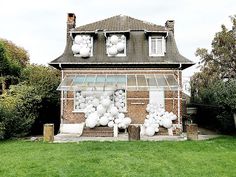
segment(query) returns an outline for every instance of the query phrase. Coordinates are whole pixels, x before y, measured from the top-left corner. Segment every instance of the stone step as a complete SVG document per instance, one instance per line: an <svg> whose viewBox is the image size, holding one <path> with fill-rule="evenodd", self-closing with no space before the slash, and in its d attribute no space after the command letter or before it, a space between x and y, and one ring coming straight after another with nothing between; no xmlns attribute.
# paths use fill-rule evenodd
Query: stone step
<svg viewBox="0 0 236 177"><path fill-rule="evenodd" d="M85 137L113 137L113 128L107 127L99 127L91 128L85 127L83 131L83 132L82 136Z"/></svg>

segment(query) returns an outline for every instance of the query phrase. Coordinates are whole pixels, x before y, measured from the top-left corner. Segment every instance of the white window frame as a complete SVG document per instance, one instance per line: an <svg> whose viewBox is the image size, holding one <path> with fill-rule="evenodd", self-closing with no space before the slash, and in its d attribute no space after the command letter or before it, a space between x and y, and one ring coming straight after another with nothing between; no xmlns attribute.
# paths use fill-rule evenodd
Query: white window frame
<svg viewBox="0 0 236 177"><path fill-rule="evenodd" d="M109 57L125 57L126 55L126 53L127 49L126 51L127 47L127 39L125 35L124 35L125 37L125 44L124 53L118 53L118 54L114 56L115 55L109 55L108 51L108 47L106 45L106 53L108 56ZM124 34L112 34L112 35L108 36L106 40L107 43L108 38L109 38L113 35L116 35L120 37Z"/></svg>
<svg viewBox="0 0 236 177"><path fill-rule="evenodd" d="M165 36L149 36L149 56L164 56L166 52L166 41L164 37ZM161 41L162 44L161 45L162 49L161 47L161 52L158 53L158 48L154 54L152 51L152 40L155 39L156 39L155 44L157 48L157 42L158 40Z"/></svg>

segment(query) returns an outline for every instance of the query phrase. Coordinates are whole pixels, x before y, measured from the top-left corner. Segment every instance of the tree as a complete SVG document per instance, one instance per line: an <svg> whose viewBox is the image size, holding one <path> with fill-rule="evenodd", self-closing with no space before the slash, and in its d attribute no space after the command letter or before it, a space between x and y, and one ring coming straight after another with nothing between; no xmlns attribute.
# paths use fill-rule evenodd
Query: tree
<svg viewBox="0 0 236 177"><path fill-rule="evenodd" d="M22 70L29 62L29 57L27 51L22 48L17 46L13 43L10 41L2 39L0 39L0 82L2 85L2 90L4 90L6 84L6 87L10 86L9 85L18 83L18 78L20 75Z"/></svg>
<svg viewBox="0 0 236 177"><path fill-rule="evenodd" d="M33 125L32 132L32 133L37 134L42 133L43 124L46 123L54 123L55 125L55 130L56 132L59 128L60 120L60 93L56 89L58 86L60 82L60 72L57 70L50 67L43 66L37 65L28 65L27 67L23 69L20 79L25 85L31 86L35 88L37 92L37 93L41 98L42 99L40 103L41 107L38 111L38 116Z"/></svg>
<svg viewBox="0 0 236 177"><path fill-rule="evenodd" d="M236 15L231 17L232 29L227 29L223 24L221 27L221 31L216 33L214 38L212 42L212 48L210 52L206 49L197 49L196 56L200 57L201 67L199 72L194 74L191 80L191 99L192 103L199 103L206 106L214 106L214 110L209 107L207 109L209 113L214 111L215 119L219 124L221 129L225 131L233 130L233 118L232 114L236 112Z"/></svg>
<svg viewBox="0 0 236 177"><path fill-rule="evenodd" d="M233 29L229 30L223 24L221 27L221 31L216 33L214 38L212 42L212 49L209 53L207 49L201 48L197 49L196 54L196 56L200 57L200 61L202 65L201 64L200 72L195 74L192 78L191 81L192 95L196 97L196 95L202 87L203 88L204 88L218 80L222 80L226 78L229 79L236 79L236 14L235 16L231 16L232 28Z"/></svg>

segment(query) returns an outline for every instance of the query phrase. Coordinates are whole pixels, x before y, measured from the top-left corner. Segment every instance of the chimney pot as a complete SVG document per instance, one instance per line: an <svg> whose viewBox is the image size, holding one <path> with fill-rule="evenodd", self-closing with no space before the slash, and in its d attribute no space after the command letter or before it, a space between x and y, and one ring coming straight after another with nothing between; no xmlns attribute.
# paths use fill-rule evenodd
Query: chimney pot
<svg viewBox="0 0 236 177"><path fill-rule="evenodd" d="M167 20L165 24L165 26L168 30L173 32L174 34L174 20Z"/></svg>

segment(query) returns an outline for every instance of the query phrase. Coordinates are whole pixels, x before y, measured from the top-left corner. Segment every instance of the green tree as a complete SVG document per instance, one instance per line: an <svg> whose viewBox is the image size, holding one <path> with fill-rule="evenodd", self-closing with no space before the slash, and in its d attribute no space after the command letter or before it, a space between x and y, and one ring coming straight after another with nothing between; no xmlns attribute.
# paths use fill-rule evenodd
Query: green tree
<svg viewBox="0 0 236 177"><path fill-rule="evenodd" d="M7 88L9 85L18 83L18 78L20 75L22 70L29 62L29 57L27 51L22 48L17 46L13 43L10 41L2 39L0 39L0 83L2 84L2 88L4 91L5 87L6 84Z"/></svg>
<svg viewBox="0 0 236 177"><path fill-rule="evenodd" d="M42 133L43 124L46 123L54 123L55 125L55 130L56 132L59 127L60 119L60 93L56 89L58 86L60 82L60 72L57 70L53 68L39 65L28 65L27 67L23 69L20 79L26 85L34 87L37 90L38 96L39 94L42 100L40 101L41 107L38 111L38 117L35 122L32 129L32 133L39 134L37 133Z"/></svg>
<svg viewBox="0 0 236 177"><path fill-rule="evenodd" d="M216 33L214 38L212 42L212 49L209 53L207 49L201 48L197 49L196 54L196 56L200 57L200 61L202 65L201 64L200 72L195 74L192 78L191 81L192 95L196 97L199 92L202 88L204 88L218 80L222 80L226 78L229 79L236 79L236 15L230 17L231 19L232 25L232 29L227 29L224 24L221 27L221 31Z"/></svg>
<svg viewBox="0 0 236 177"><path fill-rule="evenodd" d="M232 29L227 29L224 24L221 27L221 31L216 33L214 38L212 42L212 48L210 52L206 49L197 49L196 56L200 57L201 67L199 72L194 74L191 79L191 99L192 103L198 103L208 105L213 105L219 107L216 114L216 118L224 130L228 129L232 130L233 118L232 114L236 111L236 81L235 83L236 75L236 15L231 17Z"/></svg>

